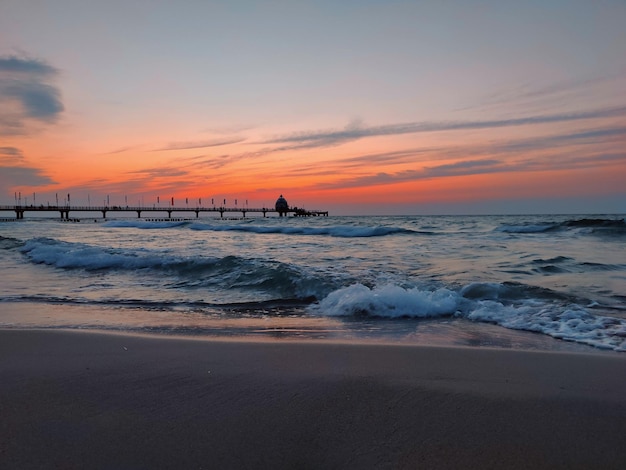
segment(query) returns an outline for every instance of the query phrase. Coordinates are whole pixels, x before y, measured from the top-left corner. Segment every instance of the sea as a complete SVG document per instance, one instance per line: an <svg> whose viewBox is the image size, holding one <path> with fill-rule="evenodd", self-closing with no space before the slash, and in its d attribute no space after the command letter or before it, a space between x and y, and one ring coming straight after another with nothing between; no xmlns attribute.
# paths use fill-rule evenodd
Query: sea
<svg viewBox="0 0 626 470"><path fill-rule="evenodd" d="M214 339L292 340L549 350L626 352L626 218L622 215L364 216L219 218L201 213L200 218L142 219L127 217L104 219L86 213L67 222L53 216L0 222L0 328L93 330L109 332Z"/></svg>

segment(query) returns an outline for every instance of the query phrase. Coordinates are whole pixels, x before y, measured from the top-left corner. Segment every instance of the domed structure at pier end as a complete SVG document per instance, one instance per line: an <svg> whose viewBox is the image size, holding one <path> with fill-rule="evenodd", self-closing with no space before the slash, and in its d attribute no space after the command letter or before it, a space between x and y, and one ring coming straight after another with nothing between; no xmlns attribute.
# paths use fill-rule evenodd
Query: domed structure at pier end
<svg viewBox="0 0 626 470"><path fill-rule="evenodd" d="M289 208L288 203L281 193L275 204L275 208L281 218L284 215L286 215Z"/></svg>

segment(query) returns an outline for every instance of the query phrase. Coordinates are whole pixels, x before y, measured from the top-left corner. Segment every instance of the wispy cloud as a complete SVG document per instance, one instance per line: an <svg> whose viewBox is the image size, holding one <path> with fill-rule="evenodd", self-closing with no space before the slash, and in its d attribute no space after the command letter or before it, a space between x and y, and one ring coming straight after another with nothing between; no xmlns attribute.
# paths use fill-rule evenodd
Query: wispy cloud
<svg viewBox="0 0 626 470"><path fill-rule="evenodd" d="M521 139L460 146L445 146L365 155L346 158L330 162L317 172L318 176L326 176L331 169L337 175L345 175L332 181L327 181L315 187L322 189L337 189L381 185L430 179L508 172L527 172L583 169L626 164L626 127L614 126L601 128L588 129L527 139ZM316 174L315 167L304 168L304 175L311 176ZM449 161L438 166L431 164L438 159ZM408 164L415 169L406 169ZM362 167L367 174L363 174Z"/></svg>
<svg viewBox="0 0 626 470"><path fill-rule="evenodd" d="M228 126L218 127L205 128L200 131L205 132L210 134L225 135L233 135L242 133L242 132L250 130L256 127L251 125L245 124L241 124L237 125L232 125Z"/></svg>
<svg viewBox="0 0 626 470"><path fill-rule="evenodd" d="M506 170L506 165L504 165L502 161L493 159L485 159L483 160L474 160L464 161L430 167L425 167L422 173L423 177L443 177L465 175L471 174L492 173Z"/></svg>
<svg viewBox="0 0 626 470"><path fill-rule="evenodd" d="M412 170L405 170L393 173L387 172L380 172L375 174L346 179L319 186L325 189L335 189L353 187L361 187L377 185L382 185L434 178L441 177L463 176L510 171L513 169L511 165L495 159L484 159L482 160L470 160Z"/></svg>
<svg viewBox="0 0 626 470"><path fill-rule="evenodd" d="M30 122L51 123L56 121L64 110L60 90L49 82L58 75L57 69L41 60L25 58L14 56L0 56L0 106L3 114L0 118L0 135L18 135L27 134L32 131L29 127Z"/></svg>
<svg viewBox="0 0 626 470"><path fill-rule="evenodd" d="M348 178L333 182L319 185L318 188L325 189L337 189L372 186L437 178L467 176L508 172L523 172L546 171L594 168L604 165L626 164L626 151L611 153L598 153L581 156L572 156L566 152L554 152L548 159L543 156L509 161L501 159L470 160L412 170L405 170L392 173L388 172L380 172L375 174Z"/></svg>
<svg viewBox="0 0 626 470"><path fill-rule="evenodd" d="M245 158L227 154L222 155L214 156L202 156L194 157L189 160L191 166L197 168L208 168L214 170L222 168L234 162L238 159Z"/></svg>
<svg viewBox="0 0 626 470"><path fill-rule="evenodd" d="M0 155L6 156L10 156L23 157L23 154L21 150L15 147L0 147Z"/></svg>
<svg viewBox="0 0 626 470"><path fill-rule="evenodd" d="M563 140L595 139L599 138L618 137L626 138L626 127L621 127L599 128L571 133L558 136L558 139Z"/></svg>
<svg viewBox="0 0 626 470"><path fill-rule="evenodd" d="M42 170L38 168L23 167L17 166L2 166L0 169L0 189L4 192L8 192L9 188L22 187L32 187L53 184L56 182L42 172Z"/></svg>
<svg viewBox="0 0 626 470"><path fill-rule="evenodd" d="M5 146L0 148L0 193L9 193L11 188L22 187L31 187L52 184L55 182L46 175L42 169L25 166L25 159L22 150L15 147Z"/></svg>
<svg viewBox="0 0 626 470"><path fill-rule="evenodd" d="M352 157L348 157L336 160L334 161L341 164L343 168L360 168L364 166L381 165L394 165L408 163L414 163L420 161L431 161L440 157L438 156L446 157L445 152L450 151L450 147L427 147L423 148L414 148L388 152L360 155Z"/></svg>
<svg viewBox="0 0 626 470"><path fill-rule="evenodd" d="M183 188L190 187L198 184L198 176L192 177L188 172L180 171L169 167L155 168L125 173L129 176L123 179L99 178L86 181L81 184L68 188L72 192L87 194L111 195L110 204L118 204L122 202L124 196L128 197L127 204L135 204L143 193L161 193L162 198L168 197L172 194L178 192ZM143 202L149 204L156 201L143 200Z"/></svg>
<svg viewBox="0 0 626 470"><path fill-rule="evenodd" d="M528 171L545 167L543 160L548 160L547 165L554 170L558 164L560 169L579 168L583 165L592 166L619 159L620 149L626 148L626 127L610 126L568 132L523 139L493 141L467 145L444 145L433 147L411 148L386 152L365 154L334 159L326 162L322 165L313 161L307 164L300 161L295 165L286 168L290 175L301 177L318 177L328 181L328 175L336 175L338 184L329 183L328 187L341 188L345 183L349 186L360 186L368 183L379 184L424 178L469 175L481 172L498 172L511 170L513 164L521 170ZM390 172L392 168L406 168L407 165L421 167L417 170ZM431 165L436 161L457 161L453 164ZM613 155L612 159L598 159L598 154ZM522 160L532 158L533 164L522 165ZM572 158L574 147L576 158ZM364 171L370 175L363 175Z"/></svg>
<svg viewBox="0 0 626 470"><path fill-rule="evenodd" d="M186 176L190 174L190 172L179 168L169 167L156 167L154 168L147 168L139 170L128 172L128 174L137 174L142 175L148 179L163 178L168 178Z"/></svg>
<svg viewBox="0 0 626 470"><path fill-rule="evenodd" d="M531 151L571 144L580 145L586 144L591 145L617 144L626 147L626 127L622 126L588 129L562 134L557 134L526 139L519 139L512 141L498 144L491 147L489 151L506 151L510 152L515 151Z"/></svg>
<svg viewBox="0 0 626 470"><path fill-rule="evenodd" d="M15 147L0 147L0 165L4 165L11 166L19 164L24 161L24 157L23 152L19 149Z"/></svg>
<svg viewBox="0 0 626 470"><path fill-rule="evenodd" d="M125 146L106 152L102 153L102 155L112 155L126 152L135 148L137 148L133 146Z"/></svg>
<svg viewBox="0 0 626 470"><path fill-rule="evenodd" d="M16 56L5 56L0 58L0 71L17 73L26 75L27 76L48 76L57 74L58 70L45 62L40 60L34 59L21 58Z"/></svg>
<svg viewBox="0 0 626 470"><path fill-rule="evenodd" d="M228 138L215 139L199 141L193 141L173 142L154 150L157 151L161 151L180 150L204 148L220 146L243 142L246 139L242 137L232 137Z"/></svg>
<svg viewBox="0 0 626 470"><path fill-rule="evenodd" d="M596 102L600 97L604 97L604 103L615 103L615 99L609 98L616 96L616 90L623 90L623 77L626 70L619 70L600 76L585 77L563 80L542 86L535 86L531 84L522 84L505 89L496 90L483 98L477 103L460 108L459 110L468 110L472 109L491 110L501 109L506 110L514 109L518 110L527 109L556 109L570 108L587 102L591 96Z"/></svg>
<svg viewBox="0 0 626 470"><path fill-rule="evenodd" d="M366 126L352 124L340 130L312 131L300 132L268 139L263 143L270 144L293 143L299 148L310 147L325 147L337 145L369 137L397 135L430 132L485 129L577 121L592 119L626 116L626 106L619 106L579 112L547 114L508 119L490 120L465 120L434 122L415 122L394 124L378 126Z"/></svg>

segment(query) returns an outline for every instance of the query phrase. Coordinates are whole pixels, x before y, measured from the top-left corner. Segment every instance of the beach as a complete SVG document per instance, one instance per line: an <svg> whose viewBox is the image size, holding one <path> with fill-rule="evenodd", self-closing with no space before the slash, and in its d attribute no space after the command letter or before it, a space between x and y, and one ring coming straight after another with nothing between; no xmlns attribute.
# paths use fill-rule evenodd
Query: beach
<svg viewBox="0 0 626 470"><path fill-rule="evenodd" d="M591 468L623 468L626 454L623 438L626 428L626 357L613 351L585 353L347 343L318 341L232 340L176 338L88 332L0 329L0 461L5 469L46 468Z"/></svg>

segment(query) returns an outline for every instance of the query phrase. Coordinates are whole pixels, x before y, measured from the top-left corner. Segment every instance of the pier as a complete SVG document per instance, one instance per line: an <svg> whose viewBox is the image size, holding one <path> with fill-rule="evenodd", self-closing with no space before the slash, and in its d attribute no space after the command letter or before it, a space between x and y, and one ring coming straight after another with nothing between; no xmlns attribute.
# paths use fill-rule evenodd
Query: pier
<svg viewBox="0 0 626 470"><path fill-rule="evenodd" d="M15 219L0 218L3 221L23 219L26 213L58 213L63 221L76 220L75 217L70 220L70 213L83 212L93 212L101 214L103 219L106 219L108 213L135 212L140 219L143 213L168 213L168 219L172 219L172 213L194 213L197 219L201 213L219 213L221 218L224 218L224 214L241 214L244 219L248 213L262 213L264 217L273 213L280 215L291 214L295 217L305 217L328 216L328 211L310 210L295 207L281 208L277 209L265 207L260 208L220 207L195 207L191 208L187 206L179 207L170 206L166 207L124 206L89 206L25 205L0 205L0 212L10 211L15 213Z"/></svg>

